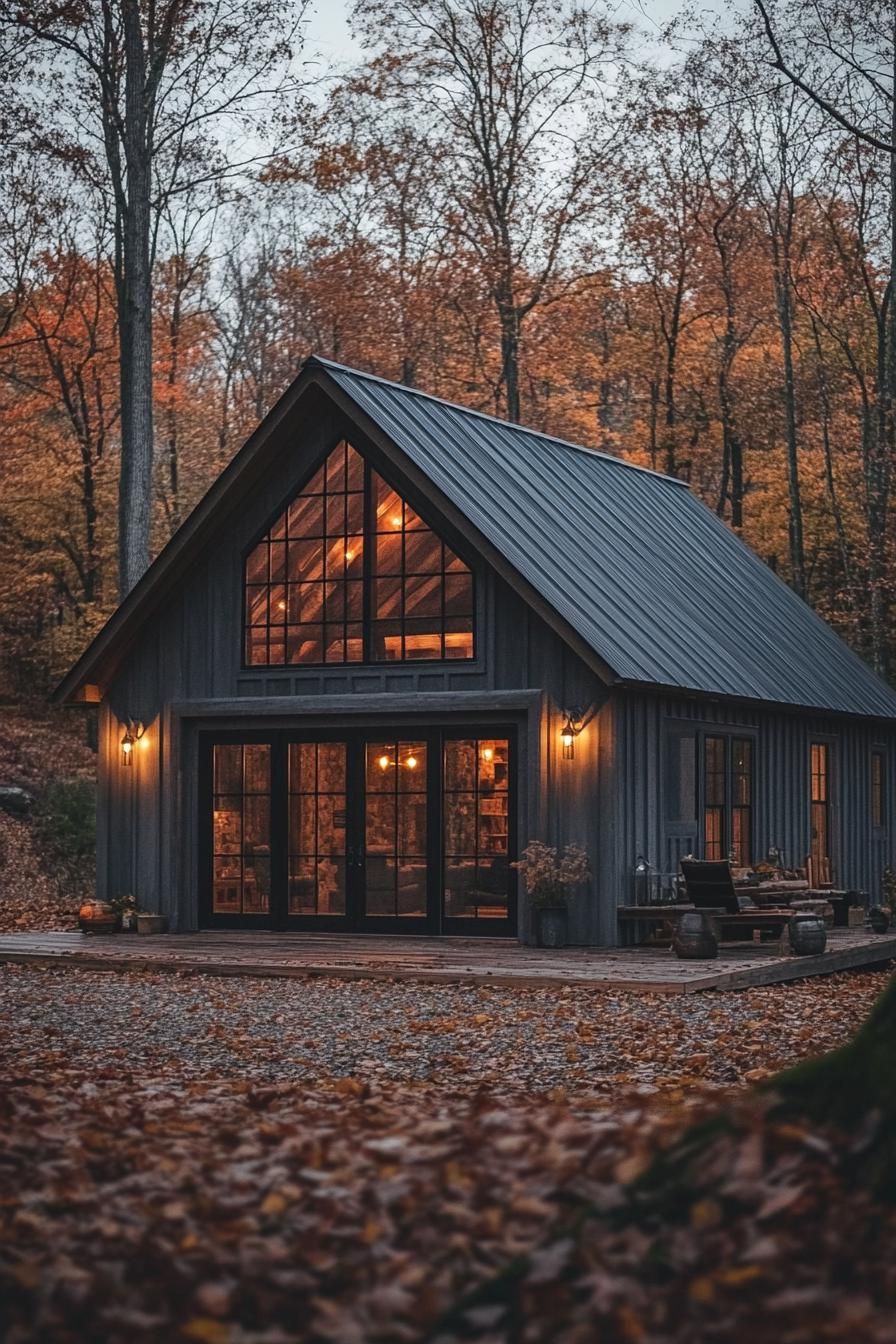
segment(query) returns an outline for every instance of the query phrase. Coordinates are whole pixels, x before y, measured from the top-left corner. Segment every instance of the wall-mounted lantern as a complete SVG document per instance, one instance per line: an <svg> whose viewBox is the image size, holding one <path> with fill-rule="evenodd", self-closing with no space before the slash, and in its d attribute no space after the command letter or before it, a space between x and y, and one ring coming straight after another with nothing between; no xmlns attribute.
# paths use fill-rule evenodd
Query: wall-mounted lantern
<svg viewBox="0 0 896 1344"><path fill-rule="evenodd" d="M639 906L649 904L652 866L649 861L643 854L638 853L633 870L634 882L634 904Z"/></svg>
<svg viewBox="0 0 896 1344"><path fill-rule="evenodd" d="M563 759L571 760L574 756L574 746L575 738L582 732L582 715L579 709L564 711L564 721L560 734Z"/></svg>
<svg viewBox="0 0 896 1344"><path fill-rule="evenodd" d="M139 721L127 720L124 726L124 733L120 741L122 762L126 767L131 764L135 746L144 738L145 728Z"/></svg>

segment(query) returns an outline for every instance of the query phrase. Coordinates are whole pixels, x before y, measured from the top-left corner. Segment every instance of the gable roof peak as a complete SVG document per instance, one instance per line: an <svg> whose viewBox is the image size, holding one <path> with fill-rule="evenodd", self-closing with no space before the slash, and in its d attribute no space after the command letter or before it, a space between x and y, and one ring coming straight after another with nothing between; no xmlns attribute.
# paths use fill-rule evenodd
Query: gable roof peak
<svg viewBox="0 0 896 1344"><path fill-rule="evenodd" d="M685 481L602 450L554 436L521 423L508 420L468 406L439 397L410 385L396 382L375 374L311 353L300 367L320 368L326 371L335 371L382 385L399 393L420 398L444 407L453 412L480 419L492 424L501 426L527 436L576 453L598 458L621 468L646 474L674 487L690 489Z"/></svg>

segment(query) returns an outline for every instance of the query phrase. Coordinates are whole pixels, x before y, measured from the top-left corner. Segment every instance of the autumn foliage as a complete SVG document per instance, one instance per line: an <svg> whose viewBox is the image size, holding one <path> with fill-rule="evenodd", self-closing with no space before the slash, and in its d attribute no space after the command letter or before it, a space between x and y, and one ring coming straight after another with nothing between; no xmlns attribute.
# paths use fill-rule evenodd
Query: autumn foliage
<svg viewBox="0 0 896 1344"><path fill-rule="evenodd" d="M887 389L888 164L791 90L769 80L763 33L754 23L702 32L680 46L673 31L653 64L613 14L527 0L429 0L417 7L364 1L355 11L366 60L273 110L283 144L240 180L172 199L158 225L153 301L154 476L153 551L157 552L311 351L680 476L882 671L893 661L896 574L889 522L894 413ZM115 606L120 427L117 310L107 222L95 200L89 228L70 224L74 205L58 189L50 206L37 189L21 196L13 223L24 254L6 255L0 322L0 633L0 688L15 695L45 688Z"/></svg>

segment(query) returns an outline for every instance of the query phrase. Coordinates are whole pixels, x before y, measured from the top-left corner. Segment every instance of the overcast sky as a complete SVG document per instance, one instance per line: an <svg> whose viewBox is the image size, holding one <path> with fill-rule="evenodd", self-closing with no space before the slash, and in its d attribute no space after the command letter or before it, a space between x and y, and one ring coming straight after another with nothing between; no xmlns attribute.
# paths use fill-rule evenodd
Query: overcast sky
<svg viewBox="0 0 896 1344"><path fill-rule="evenodd" d="M350 36L347 19L347 15L351 7L351 0L311 0L307 31L306 58L318 54L329 62L352 62L359 53ZM648 30L654 26L660 26L667 22L684 7L684 0L618 0L616 11L620 19L631 21ZM710 11L723 12L732 7L730 0L716 0L700 7Z"/></svg>

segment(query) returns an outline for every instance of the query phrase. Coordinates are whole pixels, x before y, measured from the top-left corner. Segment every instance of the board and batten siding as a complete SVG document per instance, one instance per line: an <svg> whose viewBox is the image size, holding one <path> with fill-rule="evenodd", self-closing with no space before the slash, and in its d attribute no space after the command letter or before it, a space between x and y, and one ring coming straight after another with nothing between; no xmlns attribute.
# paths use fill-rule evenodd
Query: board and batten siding
<svg viewBox="0 0 896 1344"><path fill-rule="evenodd" d="M520 741L519 838L521 847L531 838L583 844L596 872L572 911L572 936L577 943L606 940L605 914L598 896L601 801L599 784L597 714L608 693L601 681L528 604L473 552L463 536L438 516L391 467L388 476L474 568L477 597L476 658L468 663L249 669L242 666L243 555L317 463L343 435L380 465L377 451L333 411L319 416L283 443L272 468L222 526L188 575L143 626L140 636L123 660L101 706L98 819L98 891L103 898L132 892L142 908L168 913L173 929L192 930L197 924L196 840L198 735L200 727L316 723L351 724L389 715L384 706L393 695L403 723L445 722L446 699L457 698L456 719L471 715L487 725L489 714L516 723ZM565 708L580 707L587 718L572 761L562 759L559 733ZM122 766L119 743L125 720L139 720L147 731L130 767ZM503 692L538 691L538 713L502 710ZM530 918L521 892L520 931L526 937ZM220 711L211 719L204 709L211 701ZM319 704L319 712L308 713L309 697Z"/></svg>
<svg viewBox="0 0 896 1344"><path fill-rule="evenodd" d="M667 737L672 730L688 727L750 737L754 742L752 858L760 860L772 844L783 849L788 865L802 866L810 845L810 744L827 741L831 747L831 858L835 885L867 892L872 899L879 899L884 866L896 864L896 735L891 727L871 721L684 698L679 699L641 693L614 695L611 714L614 721L618 841L614 869L607 885L632 898L632 870L639 853L664 873L676 872L680 858L691 851L701 857L699 830L670 824L667 815L665 766ZM875 832L871 824L871 753L880 749L885 755L884 827Z"/></svg>

